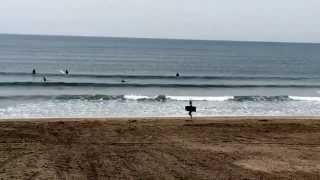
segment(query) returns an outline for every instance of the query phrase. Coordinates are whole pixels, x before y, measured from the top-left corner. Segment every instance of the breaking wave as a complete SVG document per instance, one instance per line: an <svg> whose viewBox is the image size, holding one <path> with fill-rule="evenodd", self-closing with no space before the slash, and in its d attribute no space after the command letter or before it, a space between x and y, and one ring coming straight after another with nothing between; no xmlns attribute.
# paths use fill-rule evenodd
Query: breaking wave
<svg viewBox="0 0 320 180"><path fill-rule="evenodd" d="M223 101L246 102L251 102L268 101L272 102L283 101L316 101L320 102L320 97L311 97L289 96L286 95L282 96L215 96L217 97L211 96L169 96L163 95L153 96L131 95L47 95L49 96L43 95L24 95L22 96L0 96L0 100L33 100L37 99L48 100L80 100L95 101L100 100L98 101L117 100L124 100L147 101L190 101L188 100L197 101L215 101L219 102Z"/></svg>

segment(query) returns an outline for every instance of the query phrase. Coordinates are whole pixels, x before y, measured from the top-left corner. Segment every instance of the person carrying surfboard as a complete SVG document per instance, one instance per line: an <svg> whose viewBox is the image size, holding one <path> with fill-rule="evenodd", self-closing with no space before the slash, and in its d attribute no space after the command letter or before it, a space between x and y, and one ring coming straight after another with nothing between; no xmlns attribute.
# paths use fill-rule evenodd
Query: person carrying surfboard
<svg viewBox="0 0 320 180"><path fill-rule="evenodd" d="M186 105L185 110L189 112L190 113L188 113L192 121L192 112L196 112L196 107L194 106L192 106L192 102L190 99L189 104L189 106L187 106Z"/></svg>

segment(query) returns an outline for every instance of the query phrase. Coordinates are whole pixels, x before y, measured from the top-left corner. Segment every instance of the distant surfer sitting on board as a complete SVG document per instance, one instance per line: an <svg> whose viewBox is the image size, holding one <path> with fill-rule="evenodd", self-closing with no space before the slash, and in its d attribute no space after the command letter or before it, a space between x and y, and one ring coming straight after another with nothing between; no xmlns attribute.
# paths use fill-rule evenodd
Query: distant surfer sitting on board
<svg viewBox="0 0 320 180"><path fill-rule="evenodd" d="M47 82L47 78L44 76L43 78L43 82Z"/></svg>
<svg viewBox="0 0 320 180"><path fill-rule="evenodd" d="M69 75L70 71L71 70L66 68L65 70L59 70L60 73L65 75Z"/></svg>
<svg viewBox="0 0 320 180"><path fill-rule="evenodd" d="M177 71L176 76L176 77L180 77L180 75Z"/></svg>
<svg viewBox="0 0 320 180"><path fill-rule="evenodd" d="M32 71L33 76L34 75L36 74L36 70L34 68Z"/></svg>

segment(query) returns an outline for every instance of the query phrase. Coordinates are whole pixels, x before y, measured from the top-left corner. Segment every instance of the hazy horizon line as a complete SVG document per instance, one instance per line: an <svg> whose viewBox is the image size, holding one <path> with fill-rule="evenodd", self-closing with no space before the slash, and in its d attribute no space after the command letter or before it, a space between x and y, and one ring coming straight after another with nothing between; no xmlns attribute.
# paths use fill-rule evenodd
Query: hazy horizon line
<svg viewBox="0 0 320 180"><path fill-rule="evenodd" d="M273 41L253 40L241 40L215 39L203 39L183 38L175 38L167 37L169 38L153 37L140 37L120 36L113 36L93 35L81 35L61 34L51 34L25 33L0 33L0 35L4 35L29 36L33 36L62 37L70 37L89 38L109 38L128 39L144 39L149 40L147 39L160 40L171 40L190 41L208 41L227 42L233 42L262 43L274 43L293 44L320 44L320 42L315 42L303 41L299 42L295 41Z"/></svg>

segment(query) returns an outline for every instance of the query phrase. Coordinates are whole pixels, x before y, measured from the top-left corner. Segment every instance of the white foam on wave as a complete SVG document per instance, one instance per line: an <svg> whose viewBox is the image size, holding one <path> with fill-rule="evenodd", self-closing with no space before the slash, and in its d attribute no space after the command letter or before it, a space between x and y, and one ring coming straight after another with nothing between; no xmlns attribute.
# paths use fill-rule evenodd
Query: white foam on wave
<svg viewBox="0 0 320 180"><path fill-rule="evenodd" d="M171 100L182 101L187 101L191 100L196 101L226 101L234 98L232 97L234 96L219 96L215 97L207 96L163 96L166 98ZM124 98L130 100L134 100L151 99L156 99L160 97L161 96L157 96L151 97L151 96L133 95L125 95Z"/></svg>
<svg viewBox="0 0 320 180"><path fill-rule="evenodd" d="M151 99L153 98L148 96L134 95L125 95L124 97L125 99L134 100L147 99Z"/></svg>
<svg viewBox="0 0 320 180"><path fill-rule="evenodd" d="M226 101L234 99L234 97L232 96L163 96L163 99L166 99L178 101L190 101L188 100L197 101L217 101L219 102ZM124 98L128 100L153 100L162 99L162 97L160 96L152 96L134 95L125 95ZM292 100L301 101L319 101L320 103L320 97L310 97L294 96L290 96L288 97Z"/></svg>
<svg viewBox="0 0 320 180"><path fill-rule="evenodd" d="M190 101L188 100L197 101L219 101L219 102L231 100L235 97L231 96L215 96L217 97L209 96L166 96L164 97L171 100L182 101ZM160 96L153 96L155 97L150 96L136 95L125 95L124 98L130 100L134 100L151 99L155 99ZM320 103L320 97L311 97L293 96L289 96L290 99L300 101L319 101Z"/></svg>
<svg viewBox="0 0 320 180"><path fill-rule="evenodd" d="M288 97L294 100L303 101L320 101L320 97L306 97L294 96L290 96Z"/></svg>
<svg viewBox="0 0 320 180"><path fill-rule="evenodd" d="M168 96L166 97L173 100L184 101L192 100L195 101L226 101L234 98L231 96L222 96L216 97L196 96Z"/></svg>

